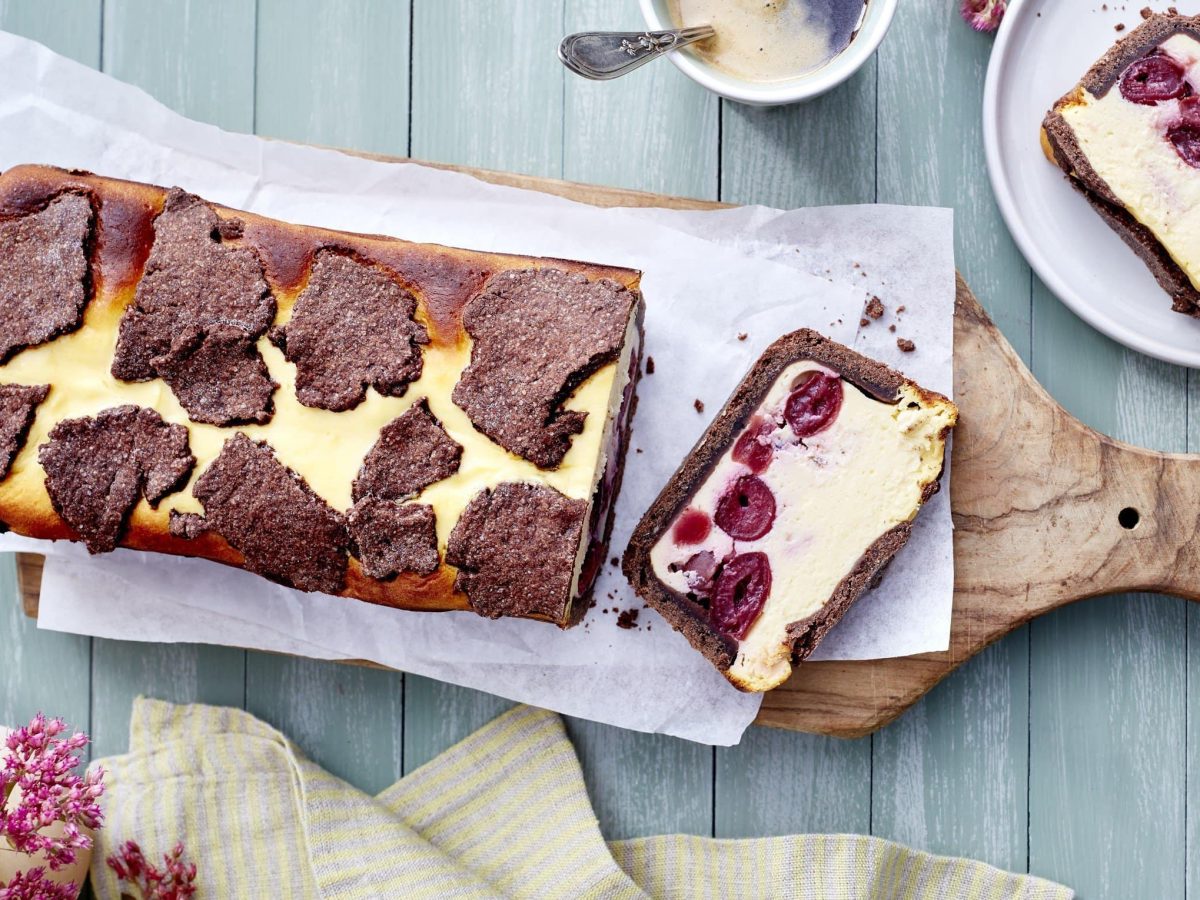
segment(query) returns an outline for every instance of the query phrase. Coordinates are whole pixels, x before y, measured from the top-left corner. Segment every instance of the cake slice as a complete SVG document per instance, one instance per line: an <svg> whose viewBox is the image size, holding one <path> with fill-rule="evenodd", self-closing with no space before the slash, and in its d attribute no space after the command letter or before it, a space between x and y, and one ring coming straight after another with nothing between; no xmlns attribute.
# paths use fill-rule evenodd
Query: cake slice
<svg viewBox="0 0 1200 900"><path fill-rule="evenodd" d="M1200 94L1200 19L1172 12L1148 15L1140 26L1114 45L1044 117L1041 142L1046 155L1065 172L1101 216L1143 260L1180 313L1200 317Z"/></svg>
<svg viewBox="0 0 1200 900"><path fill-rule="evenodd" d="M624 571L637 591L740 689L763 692L781 684L873 582L908 539L912 521L927 498L938 490L947 436L958 418L955 404L884 366L806 329L781 337L764 352L639 523L624 556Z"/></svg>

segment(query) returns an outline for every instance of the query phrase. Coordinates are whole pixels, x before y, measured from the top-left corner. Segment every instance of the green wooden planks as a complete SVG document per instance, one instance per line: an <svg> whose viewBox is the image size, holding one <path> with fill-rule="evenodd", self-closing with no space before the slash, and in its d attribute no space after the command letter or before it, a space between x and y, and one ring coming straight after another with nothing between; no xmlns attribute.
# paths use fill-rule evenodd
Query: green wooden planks
<svg viewBox="0 0 1200 900"><path fill-rule="evenodd" d="M402 155L406 153L408 132L409 8L406 2L384 4L345 0L336 3L259 1L257 25L255 120L258 133L300 141ZM374 793L393 783L402 771L404 678L402 674L269 654L247 654L246 709L285 731L311 757L333 773Z"/></svg>
<svg viewBox="0 0 1200 900"><path fill-rule="evenodd" d="M413 0L413 90L411 144L414 157L540 175L559 176L562 168L563 70L554 53L563 28L563 6L560 0Z"/></svg>
<svg viewBox="0 0 1200 900"><path fill-rule="evenodd" d="M1126 596L1091 600L1032 622L1030 729L1030 870L1070 882L1085 897L1182 897L1185 871L1185 762L1186 616L1183 602L1165 597ZM1184 449L1186 413L1185 371L1121 348L1084 325L1038 283L1034 293L1034 368L1042 382L1073 414L1116 437L1167 450Z"/></svg>
<svg viewBox="0 0 1200 900"><path fill-rule="evenodd" d="M98 67L100 60L100 31L102 0L0 0L0 29L41 42L56 52L93 67Z"/></svg>
<svg viewBox="0 0 1200 900"><path fill-rule="evenodd" d="M34 622L24 616L17 594L14 562L11 553L0 555L0 724L14 726L26 723L37 712L60 716L79 729L90 729L91 640L85 637L38 631ZM41 41L52 49L89 65L97 65L100 57L100 2L81 3L68 0L0 0L0 29Z"/></svg>
<svg viewBox="0 0 1200 900"><path fill-rule="evenodd" d="M158 3L153 0L106 0L104 7L104 42L102 60L106 72L140 87L183 114L230 129L248 131L252 129L254 105L254 5L239 1ZM196 701L244 706L245 653L227 648L183 645L147 645L97 639L93 651L93 734L96 754L119 752L125 749L131 699L140 694L178 701Z"/></svg>
<svg viewBox="0 0 1200 900"><path fill-rule="evenodd" d="M410 11L409 2L367 3L357 0L259 0L256 63L256 131L261 135L400 156L407 155L409 123L409 42Z"/></svg>
<svg viewBox="0 0 1200 900"><path fill-rule="evenodd" d="M888 39L879 52L879 202L948 206L955 208L956 260L978 297L1026 359L1029 347L1029 272L998 217L986 179L979 110L990 39L971 32L940 3L924 0L900 5ZM941 853L961 853L1019 871L1026 866L1026 802L1028 711L1028 637L1022 630L970 662L901 719L874 737L873 833Z"/></svg>

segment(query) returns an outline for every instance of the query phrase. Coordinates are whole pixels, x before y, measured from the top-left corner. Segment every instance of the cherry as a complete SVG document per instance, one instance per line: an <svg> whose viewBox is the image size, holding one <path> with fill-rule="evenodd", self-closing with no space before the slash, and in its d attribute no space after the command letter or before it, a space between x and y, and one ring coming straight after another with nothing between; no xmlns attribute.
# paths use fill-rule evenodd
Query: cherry
<svg viewBox="0 0 1200 900"><path fill-rule="evenodd" d="M768 420L765 421L754 419L738 439L731 454L734 461L744 464L755 474L760 474L768 468L773 457L772 447L765 439L775 428L774 423Z"/></svg>
<svg viewBox="0 0 1200 900"><path fill-rule="evenodd" d="M677 519L673 529L673 538L677 545L693 545L704 541L708 536L711 530L711 520L705 512L694 508L687 508Z"/></svg>
<svg viewBox="0 0 1200 900"><path fill-rule="evenodd" d="M831 425L840 411L843 397L841 379L816 370L800 376L786 402L784 413L785 418L798 438L803 438L819 433Z"/></svg>
<svg viewBox="0 0 1200 900"><path fill-rule="evenodd" d="M706 550L695 554L684 563L683 568L691 591L705 598L711 596L714 585L714 581L719 565L714 553Z"/></svg>
<svg viewBox="0 0 1200 900"><path fill-rule="evenodd" d="M1123 97L1130 102L1143 105L1154 105L1159 102L1179 97L1183 94L1187 84L1183 68L1171 58L1161 54L1152 54L1135 61L1126 68L1121 77L1120 90Z"/></svg>
<svg viewBox="0 0 1200 900"><path fill-rule="evenodd" d="M749 628L758 617L770 593L772 578L768 557L759 551L736 556L724 566L716 582L711 614L713 624L721 631L739 640L743 639Z"/></svg>
<svg viewBox="0 0 1200 900"><path fill-rule="evenodd" d="M1167 132L1167 138L1173 146L1178 156L1187 164L1195 168L1200 168L1200 126L1189 124L1177 124L1169 128Z"/></svg>
<svg viewBox="0 0 1200 900"><path fill-rule="evenodd" d="M733 538L740 540L755 540L766 534L772 527L776 510L775 498L765 482L753 475L745 475L738 478L721 497L717 504L714 520L719 527Z"/></svg>

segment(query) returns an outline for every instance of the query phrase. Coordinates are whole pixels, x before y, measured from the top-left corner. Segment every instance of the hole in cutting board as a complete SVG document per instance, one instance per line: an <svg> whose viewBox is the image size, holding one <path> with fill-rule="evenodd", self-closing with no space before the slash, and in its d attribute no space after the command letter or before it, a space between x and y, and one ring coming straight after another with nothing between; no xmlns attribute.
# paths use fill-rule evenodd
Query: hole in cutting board
<svg viewBox="0 0 1200 900"><path fill-rule="evenodd" d="M1133 529L1140 523L1140 515L1138 510L1132 507L1124 507L1118 514L1118 521L1121 526L1129 531Z"/></svg>

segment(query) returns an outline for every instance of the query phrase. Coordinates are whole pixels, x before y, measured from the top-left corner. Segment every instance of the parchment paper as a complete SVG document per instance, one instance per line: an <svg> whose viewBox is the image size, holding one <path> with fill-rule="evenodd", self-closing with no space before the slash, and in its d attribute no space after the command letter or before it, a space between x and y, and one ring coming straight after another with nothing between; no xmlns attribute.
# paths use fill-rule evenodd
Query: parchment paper
<svg viewBox="0 0 1200 900"><path fill-rule="evenodd" d="M949 211L888 207L829 208L782 213L760 208L711 213L596 209L538 193L493 186L456 173L362 160L338 153L237 135L184 119L142 93L22 39L0 32L0 169L24 162L48 163L185 188L221 203L296 222L497 251L584 259L643 269L648 354L655 358L656 374L644 378L612 546L618 556L638 518L755 357L775 336L806 325L896 365L933 388L949 393L953 288L952 229ZM642 606L614 567L606 566L585 624L566 632L532 621L487 621L469 613L419 614L285 589L249 574L209 562L119 550L95 559L76 545L5 537L0 548L47 553L39 627L128 640L210 642L329 658L366 659L598 721L716 744L734 744L757 711L760 698L738 693L651 610L641 610L635 630L616 628L616 610ZM823 654L864 659L946 648L953 576L948 508L943 491L881 586L822 645ZM872 292L885 300L889 316L860 330L861 307ZM894 347L897 333L917 340L918 351L903 356Z"/></svg>

